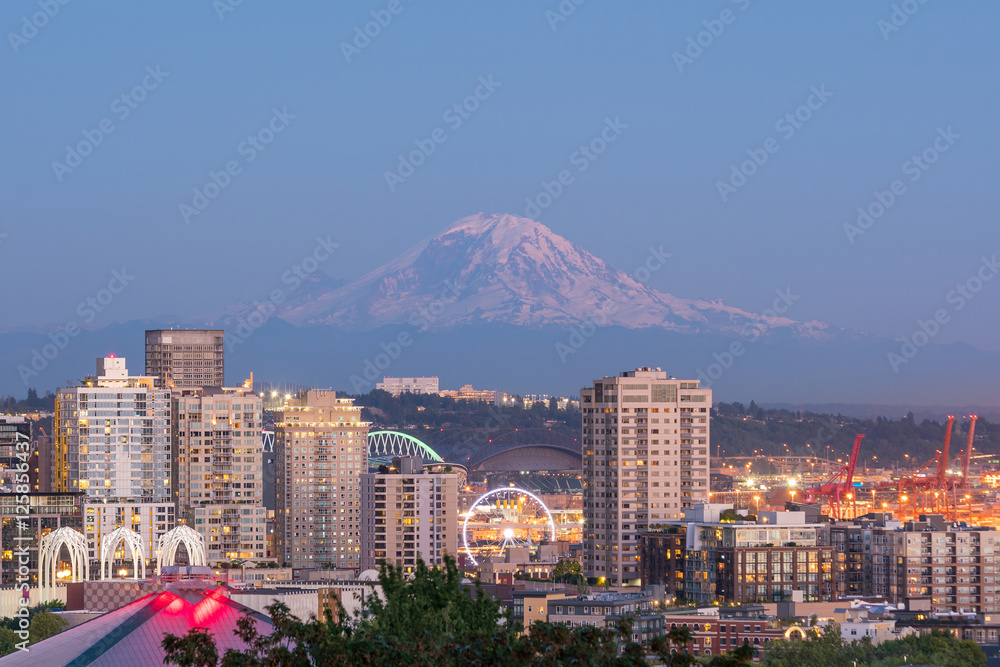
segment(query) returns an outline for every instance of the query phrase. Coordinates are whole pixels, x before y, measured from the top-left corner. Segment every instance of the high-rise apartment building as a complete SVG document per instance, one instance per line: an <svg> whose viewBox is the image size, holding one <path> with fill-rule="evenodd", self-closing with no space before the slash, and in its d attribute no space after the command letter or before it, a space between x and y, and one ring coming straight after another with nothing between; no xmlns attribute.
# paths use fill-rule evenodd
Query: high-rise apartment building
<svg viewBox="0 0 1000 667"><path fill-rule="evenodd" d="M129 376L124 358L107 357L97 360L97 374L84 379L79 386L60 389L56 395L54 425L57 492L84 491L88 501L173 503L171 482L173 466L170 435L170 391L154 387L154 378L145 376Z"/></svg>
<svg viewBox="0 0 1000 667"><path fill-rule="evenodd" d="M224 386L224 330L147 330L145 334L145 347L146 375L157 378L160 387L175 388L210 386Z"/></svg>
<svg viewBox="0 0 1000 667"><path fill-rule="evenodd" d="M337 397L334 391L308 390L287 399L275 423L276 481L276 548L279 558L293 567L319 567L323 565L358 569L360 561L360 475L367 471L367 436L369 423L361 420L361 408L353 405L353 399Z"/></svg>
<svg viewBox="0 0 1000 667"><path fill-rule="evenodd" d="M644 367L596 380L591 388L581 390L582 436L584 471L584 511L583 564L585 576L604 577L611 584L637 583L640 579L639 534L653 525L681 517L682 510L707 501L709 486L709 414L712 403L711 389L701 389L697 380L678 380L657 369Z"/></svg>
<svg viewBox="0 0 1000 667"><path fill-rule="evenodd" d="M403 457L394 459L390 472L365 473L361 474L361 570L378 569L383 560L411 571L419 558L429 566L443 566L445 553L457 558L458 540L458 474L425 473L421 457Z"/></svg>
<svg viewBox="0 0 1000 667"><path fill-rule="evenodd" d="M196 389L175 389L172 394L173 434L177 457L174 486L179 518L204 536L210 565L224 561L266 558L266 509L263 504L262 424L263 400L250 389L237 388L205 387Z"/></svg>
<svg viewBox="0 0 1000 667"><path fill-rule="evenodd" d="M83 522L92 560L98 558L102 537L121 525L136 532L142 537L148 560L154 560L157 540L175 525L175 505L172 486L174 464L170 433L171 415L169 391L155 386L155 377L129 375L124 358L107 357L97 360L97 375L86 377L78 386L59 389L56 396L54 421L55 493L84 492Z"/></svg>

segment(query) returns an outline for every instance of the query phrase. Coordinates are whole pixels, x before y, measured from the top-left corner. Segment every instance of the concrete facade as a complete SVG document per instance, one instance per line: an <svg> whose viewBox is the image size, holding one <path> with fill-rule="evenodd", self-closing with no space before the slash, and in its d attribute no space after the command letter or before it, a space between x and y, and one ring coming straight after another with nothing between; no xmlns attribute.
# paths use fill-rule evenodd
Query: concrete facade
<svg viewBox="0 0 1000 667"><path fill-rule="evenodd" d="M219 387L224 386L224 330L147 330L145 337L145 361L146 375L156 377L160 387L169 388L212 386Z"/></svg>
<svg viewBox="0 0 1000 667"><path fill-rule="evenodd" d="M129 376L124 358L109 357L97 360L97 374L84 379L79 386L59 389L56 396L54 424L55 442L56 492L84 491L89 502L130 503L170 503L174 501L171 486L173 465L170 436L171 411L169 392L154 386L154 378L145 376Z"/></svg>
<svg viewBox="0 0 1000 667"><path fill-rule="evenodd" d="M444 565L444 555L448 554L457 559L458 549L458 474L424 473L420 457L403 457L393 460L394 471L389 473L365 473L360 476L361 494L361 570L378 569L383 560L411 571L419 557L426 565L438 567Z"/></svg>
<svg viewBox="0 0 1000 667"><path fill-rule="evenodd" d="M337 397L334 391L309 390L287 399L275 424L276 479L276 550L280 559L295 568L330 566L357 569L360 563L360 475L367 470L367 437L369 423L361 420L361 408L353 405L353 399Z"/></svg>
<svg viewBox="0 0 1000 667"><path fill-rule="evenodd" d="M644 367L594 381L593 387L581 390L584 502L583 568L585 576L604 577L613 585L638 582L640 578L639 534L654 525L680 517L683 510L707 499L709 487L709 414L712 403L712 390L699 388L698 381L674 379L661 370Z"/></svg>
<svg viewBox="0 0 1000 667"><path fill-rule="evenodd" d="M175 487L179 518L205 536L209 566L224 561L266 559L266 509L263 503L262 399L248 389L205 387L196 389L174 389L173 394L173 435L177 456Z"/></svg>

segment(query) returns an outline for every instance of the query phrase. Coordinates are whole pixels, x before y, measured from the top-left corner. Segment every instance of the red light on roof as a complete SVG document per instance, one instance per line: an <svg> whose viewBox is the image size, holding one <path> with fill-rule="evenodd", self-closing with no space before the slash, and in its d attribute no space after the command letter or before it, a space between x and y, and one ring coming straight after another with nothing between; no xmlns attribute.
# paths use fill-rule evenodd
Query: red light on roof
<svg viewBox="0 0 1000 667"><path fill-rule="evenodd" d="M115 354L114 353L110 353L109 356L109 358L115 358Z"/></svg>

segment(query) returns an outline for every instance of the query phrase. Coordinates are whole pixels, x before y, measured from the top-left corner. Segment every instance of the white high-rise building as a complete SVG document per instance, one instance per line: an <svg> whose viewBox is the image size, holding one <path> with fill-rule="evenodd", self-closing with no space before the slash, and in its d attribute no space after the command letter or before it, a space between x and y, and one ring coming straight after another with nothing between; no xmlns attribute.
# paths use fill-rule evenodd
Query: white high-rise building
<svg viewBox="0 0 1000 667"><path fill-rule="evenodd" d="M640 577L638 534L653 525L681 517L682 510L707 501L709 488L709 420L712 398L711 389L701 389L697 380L678 380L657 369L643 367L594 381L593 387L581 390L582 436L584 467L584 507L583 568L586 576L603 577L612 585L636 584Z"/></svg>
<svg viewBox="0 0 1000 667"><path fill-rule="evenodd" d="M124 358L107 357L97 360L97 374L84 379L79 386L59 389L56 397L54 422L56 461L56 490L60 492L84 491L87 501L173 503L171 484L172 463L170 429L170 391L154 387L154 377L129 376Z"/></svg>
<svg viewBox="0 0 1000 667"><path fill-rule="evenodd" d="M155 377L129 376L124 358L108 357L97 360L97 375L85 377L79 386L62 388L56 394L54 425L55 469L55 491L60 492L85 492L84 531L89 543L91 560L99 557L101 539L118 527L124 526L140 534L148 561L155 561L154 549L159 537L175 526L175 503L172 491L173 459L171 448L171 410L169 390L155 387Z"/></svg>

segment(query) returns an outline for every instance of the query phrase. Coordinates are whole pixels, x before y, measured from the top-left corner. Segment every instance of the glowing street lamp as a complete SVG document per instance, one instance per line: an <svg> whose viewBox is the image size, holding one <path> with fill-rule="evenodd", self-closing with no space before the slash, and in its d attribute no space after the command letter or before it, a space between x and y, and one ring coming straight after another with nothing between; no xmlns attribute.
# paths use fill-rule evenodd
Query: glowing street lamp
<svg viewBox="0 0 1000 667"><path fill-rule="evenodd" d="M759 514L759 503L761 499L760 495L756 495L752 497L755 501L757 514Z"/></svg>

